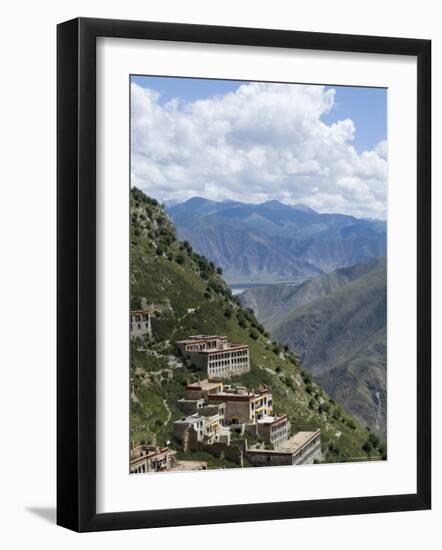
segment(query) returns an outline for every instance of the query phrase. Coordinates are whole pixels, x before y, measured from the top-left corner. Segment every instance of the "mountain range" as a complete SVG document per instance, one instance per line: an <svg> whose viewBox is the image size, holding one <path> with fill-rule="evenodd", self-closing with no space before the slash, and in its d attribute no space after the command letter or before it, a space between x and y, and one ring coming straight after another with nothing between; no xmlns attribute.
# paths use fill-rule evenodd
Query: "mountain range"
<svg viewBox="0 0 442 550"><path fill-rule="evenodd" d="M308 280L298 285L273 285L261 288L248 289L241 296L242 306L251 308L277 341L287 344L298 353L303 368L312 373L323 387L359 419L385 437L386 429L386 259L381 257Z"/></svg>
<svg viewBox="0 0 442 550"><path fill-rule="evenodd" d="M303 280L330 272L338 268L357 264L386 254L386 225L383 221L362 219L340 214L321 214L302 204L290 206L273 199L257 205L231 201L218 202L199 197L194 197L182 203L171 206L167 210L175 225L180 239L189 241L196 251L224 270L224 277L229 284L290 282Z"/></svg>

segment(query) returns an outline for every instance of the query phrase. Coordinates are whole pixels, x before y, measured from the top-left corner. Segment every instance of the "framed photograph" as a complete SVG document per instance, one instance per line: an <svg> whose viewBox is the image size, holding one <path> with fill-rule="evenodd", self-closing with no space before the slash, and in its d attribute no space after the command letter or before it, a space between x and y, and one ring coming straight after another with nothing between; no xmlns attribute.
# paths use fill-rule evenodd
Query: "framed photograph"
<svg viewBox="0 0 442 550"><path fill-rule="evenodd" d="M431 45L429 40L81 18L58 25L58 500L57 523L78 532L429 509L431 505L430 256Z"/></svg>

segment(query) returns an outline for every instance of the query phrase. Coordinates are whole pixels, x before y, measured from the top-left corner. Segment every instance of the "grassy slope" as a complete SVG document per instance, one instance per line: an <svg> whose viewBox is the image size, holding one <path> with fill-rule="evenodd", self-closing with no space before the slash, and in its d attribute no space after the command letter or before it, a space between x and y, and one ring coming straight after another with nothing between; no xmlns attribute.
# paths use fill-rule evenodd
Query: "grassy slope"
<svg viewBox="0 0 442 550"><path fill-rule="evenodd" d="M137 190L133 190L131 198L131 307L139 307L142 296L151 302L164 304L164 310L153 323L155 341L132 344L131 376L133 383L133 397L131 401L131 438L136 441L142 440L161 443L170 439L172 422L181 415L176 406L176 400L184 394L184 383L197 379L202 374L189 364L173 369L173 380L168 380L166 375L160 377L177 362L174 342L190 334L209 333L227 335L231 341L249 344L251 356L251 372L233 380L255 387L266 383L273 391L275 411L288 413L294 432L303 429L321 429L323 445L327 461L350 460L354 458L380 457L383 451L366 444L371 434L330 398L308 375L300 370L295 355L272 341L250 311L241 309L222 279L205 259L194 253L189 245L176 240L174 229L161 207ZM197 313L187 313L187 308L197 308ZM371 437L376 448L378 443Z"/></svg>

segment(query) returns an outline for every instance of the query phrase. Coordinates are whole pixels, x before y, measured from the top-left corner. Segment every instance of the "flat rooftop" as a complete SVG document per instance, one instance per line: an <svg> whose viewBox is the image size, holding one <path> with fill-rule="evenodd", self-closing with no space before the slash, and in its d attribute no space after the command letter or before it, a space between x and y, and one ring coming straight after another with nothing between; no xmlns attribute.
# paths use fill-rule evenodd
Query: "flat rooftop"
<svg viewBox="0 0 442 550"><path fill-rule="evenodd" d="M187 416L188 417L183 417L175 421L175 423L193 423L197 422L201 420L205 420L206 417L203 416L198 414L199 413L195 413L195 414Z"/></svg>
<svg viewBox="0 0 442 550"><path fill-rule="evenodd" d="M236 393L232 392L221 392L210 394L208 396L209 403L211 401L250 401L256 399L265 395L270 395L267 389L266 391L261 391L257 393L251 392Z"/></svg>
<svg viewBox="0 0 442 550"><path fill-rule="evenodd" d="M222 382L210 382L206 379L198 382L191 383L186 385L186 389L195 390L210 390L218 388L224 385L223 384Z"/></svg>
<svg viewBox="0 0 442 550"><path fill-rule="evenodd" d="M177 460L173 468L173 471L196 470L199 469L207 469L207 462L203 461L185 460Z"/></svg>
<svg viewBox="0 0 442 550"><path fill-rule="evenodd" d="M204 399L202 396L201 398L193 399L180 398L177 402L180 403L194 403L203 402L204 404Z"/></svg>
<svg viewBox="0 0 442 550"><path fill-rule="evenodd" d="M297 433L279 446L279 450L290 452L295 452L315 438L320 433L320 429L316 431L302 431Z"/></svg>
<svg viewBox="0 0 442 550"><path fill-rule="evenodd" d="M287 415L283 415L279 416L266 416L262 418L257 421L260 424L271 424L287 418Z"/></svg>
<svg viewBox="0 0 442 550"><path fill-rule="evenodd" d="M137 447L131 454L131 464L134 465L145 460L158 456L164 455L173 456L177 454L175 450L170 449L167 447L160 448L160 447L149 446L144 448Z"/></svg>
<svg viewBox="0 0 442 550"><path fill-rule="evenodd" d="M241 349L248 349L248 345L246 344L238 344L230 343L224 348L218 348L208 349L198 350L198 353L211 355L209 354L224 353Z"/></svg>
<svg viewBox="0 0 442 550"><path fill-rule="evenodd" d="M202 342L210 340L227 340L227 336L211 335L191 335L193 336L189 336L185 339L176 341L177 344L182 344L191 343Z"/></svg>

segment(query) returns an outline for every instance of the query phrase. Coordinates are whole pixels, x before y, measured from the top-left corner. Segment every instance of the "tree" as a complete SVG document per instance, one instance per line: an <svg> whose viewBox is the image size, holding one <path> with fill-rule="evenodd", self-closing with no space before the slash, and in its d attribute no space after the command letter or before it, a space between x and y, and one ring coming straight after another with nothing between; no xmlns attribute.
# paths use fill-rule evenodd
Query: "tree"
<svg viewBox="0 0 442 550"><path fill-rule="evenodd" d="M217 267L216 272L218 275L222 275L223 273L223 269L221 267Z"/></svg>
<svg viewBox="0 0 442 550"><path fill-rule="evenodd" d="M228 307L224 310L224 314L229 320L232 316L233 312L232 308Z"/></svg>
<svg viewBox="0 0 442 550"><path fill-rule="evenodd" d="M185 262L185 258L184 255L180 254L179 253L176 257L176 259L177 263L181 265Z"/></svg>
<svg viewBox="0 0 442 550"><path fill-rule="evenodd" d="M372 448L372 446L369 440L368 440L363 444L362 449L366 454L369 454L371 452Z"/></svg>
<svg viewBox="0 0 442 550"><path fill-rule="evenodd" d="M247 328L247 324L246 320L242 317L240 318L239 318L238 322L240 327L243 328Z"/></svg>
<svg viewBox="0 0 442 550"><path fill-rule="evenodd" d="M374 448L377 448L379 446L380 442L379 437L375 434L372 432L370 432L369 436L369 440L371 444Z"/></svg>

